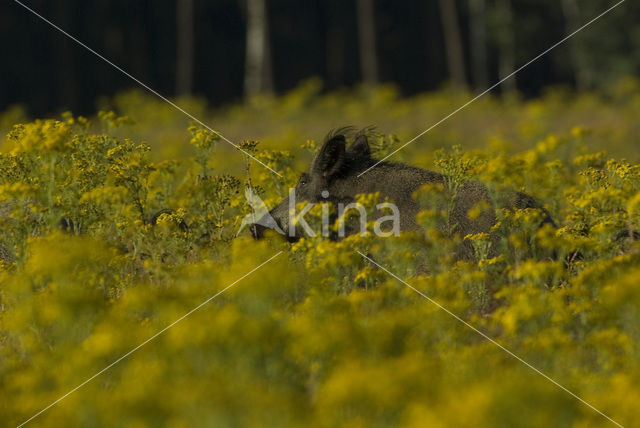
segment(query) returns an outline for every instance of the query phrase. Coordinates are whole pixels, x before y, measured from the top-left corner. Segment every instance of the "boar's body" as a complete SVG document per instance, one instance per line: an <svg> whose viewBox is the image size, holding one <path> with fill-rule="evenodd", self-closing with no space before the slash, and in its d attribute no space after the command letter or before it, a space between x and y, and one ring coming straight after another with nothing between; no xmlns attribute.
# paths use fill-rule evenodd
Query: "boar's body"
<svg viewBox="0 0 640 428"><path fill-rule="evenodd" d="M359 175L377 162L372 158L366 136L362 134L357 136L353 144L347 149L345 135L330 135L312 162L309 170L302 175L294 191L297 203L305 201L314 202L350 203L359 194L380 193L382 200L386 198L397 206L400 219L400 231L420 230L415 218L421 208L413 196L414 192L422 186L428 184L444 184L447 177L439 173L400 163L382 162L359 177ZM494 208L485 184L475 181L467 181L457 190L449 220L450 228L449 232L463 236L489 231L496 222ZM289 198L287 197L269 213L289 238L294 241L299 236L289 236ZM541 208L534 198L514 191L507 204L512 208ZM262 237L266 222L262 220L251 226L252 235L257 238ZM471 220L468 215L469 211L484 201L486 208ZM469 244L465 244L466 250L470 250Z"/></svg>
<svg viewBox="0 0 640 428"><path fill-rule="evenodd" d="M359 177L360 170L337 179L332 188L331 194L338 194L347 195L346 199L358 194L380 193L381 199L387 199L397 205L400 215L400 227L401 231L419 230L420 226L416 223L416 217L421 208L419 203L413 196L415 191L424 185L433 184L445 185L445 176L436 172L400 163L388 163L384 162ZM470 220L466 213L480 202L485 201L490 202L488 191L483 184L475 181L467 181L458 191L451 215L450 224L454 226L452 232L462 234L477 233L488 230L496 221L492 211L486 210L474 220Z"/></svg>

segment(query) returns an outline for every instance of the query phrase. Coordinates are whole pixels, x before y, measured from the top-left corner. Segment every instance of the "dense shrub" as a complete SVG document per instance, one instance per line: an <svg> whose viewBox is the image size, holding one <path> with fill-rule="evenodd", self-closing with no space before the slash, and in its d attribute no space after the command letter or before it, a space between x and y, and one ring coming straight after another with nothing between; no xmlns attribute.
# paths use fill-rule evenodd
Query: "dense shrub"
<svg viewBox="0 0 640 428"><path fill-rule="evenodd" d="M193 124L183 135L194 151L193 159L157 160L148 144L123 137L141 132L140 126L113 113L102 113L93 121L65 114L60 120L39 120L13 126L0 154L0 414L4 424L19 424L282 250L280 255L39 416L35 421L44 426L546 426L601 426L607 420L363 258L357 251L374 256L375 260L620 423L631 426L640 406L640 251L634 232L640 230L640 166L587 148L588 130L578 127L546 136L530 148L517 151L495 143L490 150L445 150L422 157L457 180L480 179L497 195L506 185L537 196L559 226L539 228L539 213L531 210L499 211L497 256L488 255L486 235L471 236L477 259L463 262L452 255L456 239L440 232L444 214L434 208L441 189L425 188L416 195L426 207L418 216L425 233L383 239L367 234L334 242L315 237L290 244L274 237L258 243L237 230L248 211L244 197L248 181L270 207L297 181L295 154L304 141L291 140L272 151L247 141L241 147L282 174L281 179L251 160L221 150L218 136ZM293 95L281 101L280 114L302 115L306 104ZM397 138L381 135L375 146L378 156L398 144ZM232 176L218 167L232 157L243 166ZM544 104L531 103L519 111L536 108L540 117L549 115ZM402 101L378 100L402 110ZM436 103L443 95L420 102Z"/></svg>

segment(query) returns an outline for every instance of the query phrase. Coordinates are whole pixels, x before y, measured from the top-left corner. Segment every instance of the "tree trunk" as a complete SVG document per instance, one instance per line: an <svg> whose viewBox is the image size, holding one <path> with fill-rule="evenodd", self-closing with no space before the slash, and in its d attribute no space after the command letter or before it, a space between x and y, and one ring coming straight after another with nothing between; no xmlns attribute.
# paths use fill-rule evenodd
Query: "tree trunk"
<svg viewBox="0 0 640 428"><path fill-rule="evenodd" d="M498 44L499 58L499 64L498 64L500 79L504 78L515 71L515 41L513 13L511 4L511 0L495 0L495 14L496 32ZM517 89L517 82L515 74L501 84L503 92L510 92Z"/></svg>
<svg viewBox="0 0 640 428"><path fill-rule="evenodd" d="M357 0L357 10L358 30L361 72L364 83L374 85L379 82L378 69L378 63L376 50L375 31L374 9L373 0Z"/></svg>
<svg viewBox="0 0 640 428"><path fill-rule="evenodd" d="M246 45L246 55L244 89L246 98L261 93L268 93L273 92L273 83L271 67L271 56L269 39L268 20L266 5L266 0L247 0L247 22Z"/></svg>
<svg viewBox="0 0 640 428"><path fill-rule="evenodd" d="M470 20L469 18L470 41L473 80L475 87L479 90L485 89L489 86L488 67L487 36L486 5L486 0L469 0Z"/></svg>
<svg viewBox="0 0 640 428"><path fill-rule="evenodd" d="M441 16L446 52L447 63L450 76L453 85L459 88L465 87L467 83L463 50L455 0L439 0Z"/></svg>
<svg viewBox="0 0 640 428"><path fill-rule="evenodd" d="M193 0L177 0L176 5L177 52L176 53L176 95L188 95L192 93L193 85L194 55L194 4Z"/></svg>
<svg viewBox="0 0 640 428"><path fill-rule="evenodd" d="M575 78L577 88L581 90L589 89L593 84L593 74L589 64L587 51L582 37L573 37L569 42L570 49L571 63ZM561 2L566 24L566 33L567 35L574 31L581 26L580 11L580 7L575 0L563 0Z"/></svg>

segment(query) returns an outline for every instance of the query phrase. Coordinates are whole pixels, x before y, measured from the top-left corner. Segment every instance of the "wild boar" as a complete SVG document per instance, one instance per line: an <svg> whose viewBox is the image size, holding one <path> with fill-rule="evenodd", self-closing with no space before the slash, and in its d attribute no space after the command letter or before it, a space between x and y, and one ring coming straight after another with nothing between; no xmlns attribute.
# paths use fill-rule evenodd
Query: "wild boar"
<svg viewBox="0 0 640 428"><path fill-rule="evenodd" d="M360 132L348 148L346 136L341 133L329 134L322 147L313 160L307 172L302 174L296 186L286 198L267 214L250 227L251 233L257 239L261 238L268 227L274 220L290 241L296 241L301 235L299 230L292 231L290 225L292 204L290 199L295 197L295 203L306 201L312 203L349 204L355 200L356 195L380 192L381 197L393 202L397 208L399 220L400 231L421 230L415 218L420 209L420 205L413 197L414 192L422 186L428 184L445 184L448 178L442 174L402 163L382 162L361 176L358 175L378 162L371 156L371 150L365 132ZM456 191L449 219L449 233L458 234L462 237L483 232L489 233L492 226L496 223L495 206L485 185L477 181L470 180L463 183ZM545 216L543 223L553 223L548 214L533 197L519 192L512 192L508 204L512 208L534 208L541 209ZM479 214L471 217L468 214L471 208L485 206Z"/></svg>

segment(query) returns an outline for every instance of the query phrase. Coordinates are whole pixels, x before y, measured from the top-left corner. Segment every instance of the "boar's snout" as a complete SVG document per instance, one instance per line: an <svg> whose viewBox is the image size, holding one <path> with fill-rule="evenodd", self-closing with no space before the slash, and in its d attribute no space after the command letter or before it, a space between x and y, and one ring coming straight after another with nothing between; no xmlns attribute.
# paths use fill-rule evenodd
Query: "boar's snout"
<svg viewBox="0 0 640 428"><path fill-rule="evenodd" d="M252 237L256 240L260 240L264 238L265 231L269 230L273 230L279 233L284 236L289 242L294 243L298 241L301 238L297 236L290 236L281 231L274 228L269 227L256 223L249 226L249 231ZM279 229L279 225L278 228Z"/></svg>
<svg viewBox="0 0 640 428"><path fill-rule="evenodd" d="M272 230L283 236L287 236L287 224L285 215L286 215L288 207L288 198L286 198L281 203L272 210L264 215L249 226L249 230L254 239L262 239L267 232L267 230Z"/></svg>
<svg viewBox="0 0 640 428"><path fill-rule="evenodd" d="M258 240L262 239L264 235L264 231L268 228L259 224L253 224L249 226L249 230L251 235L254 239Z"/></svg>

